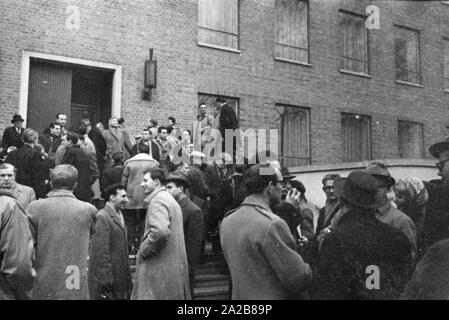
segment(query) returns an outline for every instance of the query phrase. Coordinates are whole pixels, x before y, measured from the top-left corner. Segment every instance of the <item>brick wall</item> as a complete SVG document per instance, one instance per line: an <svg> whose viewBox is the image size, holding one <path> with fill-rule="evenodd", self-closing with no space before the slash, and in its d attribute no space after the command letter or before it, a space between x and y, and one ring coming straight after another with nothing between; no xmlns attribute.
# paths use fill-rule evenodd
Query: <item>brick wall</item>
<svg viewBox="0 0 449 320"><path fill-rule="evenodd" d="M150 117L165 123L167 116L174 115L181 127L190 125L196 115L197 93L218 94L240 98L240 121L244 128L277 127L273 120L278 117L273 105L277 103L309 107L311 117L311 156L313 164L341 162L342 156L340 112L351 112L371 116L373 158L399 158L397 142L397 119L423 122L425 149L447 135L449 93L444 93L442 76L443 54L443 36L449 36L449 6L436 2L374 1L380 8L380 29L369 32L370 78L339 73L338 10L343 9L363 14L370 1L337 1L311 0L309 8L309 32L310 66L306 66L273 60L274 22L273 14L274 0L240 0L240 54L197 45L197 0L96 0L89 1L67 0L0 0L0 7L3 17L0 21L0 84L0 132L8 125L13 113L17 112L19 103L21 51L26 50L115 64L123 67L121 112L132 134L136 134ZM394 61L393 24L399 24L420 30L422 88L395 83ZM154 90L151 102L142 100L144 62L148 57L148 48L154 48L154 55L158 62L158 87ZM78 31L65 29L66 8L69 4L79 6L81 15L81 27Z"/></svg>

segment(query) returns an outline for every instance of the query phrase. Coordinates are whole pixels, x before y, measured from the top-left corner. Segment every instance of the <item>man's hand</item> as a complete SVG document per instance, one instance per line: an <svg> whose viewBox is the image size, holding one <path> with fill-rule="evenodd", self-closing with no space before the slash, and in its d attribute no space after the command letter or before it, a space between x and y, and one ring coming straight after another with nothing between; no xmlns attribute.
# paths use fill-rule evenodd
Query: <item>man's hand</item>
<svg viewBox="0 0 449 320"><path fill-rule="evenodd" d="M300 197L300 193L296 188L292 188L294 189L289 190L286 196L285 202L290 204L297 209L299 209Z"/></svg>

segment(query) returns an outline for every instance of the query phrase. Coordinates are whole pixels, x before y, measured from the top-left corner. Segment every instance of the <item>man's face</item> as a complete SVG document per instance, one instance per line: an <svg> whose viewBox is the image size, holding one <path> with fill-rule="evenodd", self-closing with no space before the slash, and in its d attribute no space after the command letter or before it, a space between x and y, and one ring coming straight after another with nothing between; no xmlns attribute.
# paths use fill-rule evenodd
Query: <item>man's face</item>
<svg viewBox="0 0 449 320"><path fill-rule="evenodd" d="M176 199L181 195L182 191L182 187L177 187L175 183L173 182L168 182L166 186L168 192Z"/></svg>
<svg viewBox="0 0 449 320"><path fill-rule="evenodd" d="M288 180L284 180L283 183L283 188L287 191L291 190L292 189L291 180L292 179L286 179Z"/></svg>
<svg viewBox="0 0 449 320"><path fill-rule="evenodd" d="M281 172L276 168L275 167L276 177L277 180L274 184L273 182L269 184L268 188L269 194L269 201L270 206L280 203L281 198L282 194L282 184L283 178Z"/></svg>
<svg viewBox="0 0 449 320"><path fill-rule="evenodd" d="M163 130L162 129L160 133L160 137L163 141L164 140L167 138L167 131L168 130L164 129Z"/></svg>
<svg viewBox="0 0 449 320"><path fill-rule="evenodd" d="M439 162L438 160L437 166L439 170L438 174L444 181L449 182L449 150L445 150L441 152L438 158Z"/></svg>
<svg viewBox="0 0 449 320"><path fill-rule="evenodd" d="M127 195L125 190L122 189L120 190L121 189L117 190L117 194L116 195L112 195L110 198L111 203L113 204L116 209L119 209L124 207L124 206L128 201Z"/></svg>
<svg viewBox="0 0 449 320"><path fill-rule="evenodd" d="M15 121L13 124L14 126L20 129L21 128L22 128L23 121Z"/></svg>
<svg viewBox="0 0 449 320"><path fill-rule="evenodd" d="M200 107L200 114L202 115L206 115L207 111L207 106L204 104L203 103Z"/></svg>
<svg viewBox="0 0 449 320"><path fill-rule="evenodd" d="M168 126L173 126L174 124L172 120L170 119L169 118L167 124L168 122Z"/></svg>
<svg viewBox="0 0 449 320"><path fill-rule="evenodd" d="M56 136L60 136L61 132L61 126L59 125L55 125L54 128L50 128L50 131L51 135Z"/></svg>
<svg viewBox="0 0 449 320"><path fill-rule="evenodd" d="M117 128L119 127L118 120L116 119L112 119L111 122L111 127L113 128Z"/></svg>
<svg viewBox="0 0 449 320"><path fill-rule="evenodd" d="M147 141L150 139L150 132L148 131L143 131L142 134L142 140L146 142Z"/></svg>
<svg viewBox="0 0 449 320"><path fill-rule="evenodd" d="M67 120L67 116L62 114L60 114L56 120L56 122L60 124L63 127L67 126L66 125Z"/></svg>
<svg viewBox="0 0 449 320"><path fill-rule="evenodd" d="M182 134L182 138L185 143L190 143L190 135L188 131L184 131Z"/></svg>
<svg viewBox="0 0 449 320"><path fill-rule="evenodd" d="M186 176L188 176L190 172L189 165L185 163L184 163L178 167L177 171L185 175Z"/></svg>
<svg viewBox="0 0 449 320"><path fill-rule="evenodd" d="M9 189L14 187L15 185L15 176L14 169L10 167L11 168L4 169L0 169L0 188L3 189Z"/></svg>
<svg viewBox="0 0 449 320"><path fill-rule="evenodd" d="M152 193L159 185L159 181L157 180L153 180L151 177L150 173L146 173L140 186L144 188L144 193L148 195Z"/></svg>
<svg viewBox="0 0 449 320"><path fill-rule="evenodd" d="M63 147L68 147L70 145L70 141L67 140L67 135L63 135L61 138L61 145L65 146Z"/></svg>
<svg viewBox="0 0 449 320"><path fill-rule="evenodd" d="M219 104L215 106L214 109L214 117L215 117L220 113L221 105Z"/></svg>
<svg viewBox="0 0 449 320"><path fill-rule="evenodd" d="M104 125L102 123L98 123L96 126L97 129L101 132L105 131L104 130Z"/></svg>
<svg viewBox="0 0 449 320"><path fill-rule="evenodd" d="M333 201L338 200L338 198L334 191L334 180L327 180L326 182L325 180L325 185L323 186L323 190L326 195L327 199Z"/></svg>
<svg viewBox="0 0 449 320"><path fill-rule="evenodd" d="M92 125L90 124L89 123L86 127L86 133L89 134L90 133L92 129Z"/></svg>

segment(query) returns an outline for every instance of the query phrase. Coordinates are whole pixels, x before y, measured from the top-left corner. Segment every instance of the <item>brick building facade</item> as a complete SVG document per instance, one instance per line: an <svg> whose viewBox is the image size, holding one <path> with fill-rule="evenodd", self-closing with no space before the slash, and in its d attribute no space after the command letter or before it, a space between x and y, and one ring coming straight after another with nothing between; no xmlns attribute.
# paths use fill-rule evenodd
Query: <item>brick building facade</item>
<svg viewBox="0 0 449 320"><path fill-rule="evenodd" d="M110 96L111 113L125 117L128 130L135 136L151 117L165 123L168 116L176 117L180 127L189 127L195 118L200 94L237 98L241 128L280 128L280 111L285 106L302 112L299 117L293 117L284 123L284 137L301 135L300 141L287 142L299 145L302 160L290 164L318 164L357 160L347 156L348 139L356 139L361 131L369 143L361 158L398 158L412 154L429 158L428 147L447 134L449 93L445 91L449 52L445 37L449 37L449 5L439 2L310 0L297 17L307 17L305 36L288 41L304 42L305 48L292 48L302 57L295 62L275 58L275 42L278 43L276 7L288 0L232 0L238 5L237 20L231 21L236 31L224 33L237 48L225 50L199 44L199 6L206 0L94 0L90 1L68 0L0 0L0 7L3 17L0 24L0 131L9 126L13 113L19 113L26 118L32 107L28 96L33 86L29 68L34 64L45 62L82 66L95 69L71 69L72 74L85 70L102 70L108 74L105 87ZM365 7L372 3L380 8L380 29L366 30L366 61L362 61L364 72L342 72L342 55L341 21L345 14L365 15ZM150 101L142 100L145 61L150 47L158 64L157 83ZM409 76L419 73L416 81L398 81L398 53L402 48L406 51L406 61L418 61L418 70L409 67ZM416 34L418 54L410 48L411 38L400 48L396 40L399 26L417 31L406 36ZM79 27L67 28L67 20L74 11L73 6L79 9ZM402 150L410 143L421 145L411 153Z"/></svg>

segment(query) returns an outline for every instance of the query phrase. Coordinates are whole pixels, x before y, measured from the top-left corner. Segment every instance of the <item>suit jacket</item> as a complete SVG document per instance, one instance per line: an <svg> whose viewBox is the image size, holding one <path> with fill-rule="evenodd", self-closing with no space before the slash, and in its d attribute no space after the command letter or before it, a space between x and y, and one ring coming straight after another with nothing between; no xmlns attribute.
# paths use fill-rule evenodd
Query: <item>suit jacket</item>
<svg viewBox="0 0 449 320"><path fill-rule="evenodd" d="M91 174L90 162L89 158L85 152L81 149L79 145L73 145L67 149L62 160L62 164L70 164L74 166L78 171L78 183L73 193L78 199L83 201L90 202L91 198L91 186L94 182L93 178Z"/></svg>
<svg viewBox="0 0 449 320"><path fill-rule="evenodd" d="M335 230L326 237L323 242L317 267L313 298L328 300L345 300L398 299L404 287L410 273L411 257L411 245L403 232L376 219L374 213L362 211L349 211L342 216ZM380 288L370 290L367 286L370 274L367 270L371 266L378 267Z"/></svg>
<svg viewBox="0 0 449 320"><path fill-rule="evenodd" d="M272 212L268 204L253 195L249 195L245 200L241 207L234 211L229 212L222 221L220 232L221 245L225 259L230 270L232 281L232 300L279 300L299 298L311 283L312 279L312 272L309 266L295 250L295 243L287 225L283 220Z"/></svg>
<svg viewBox="0 0 449 320"><path fill-rule="evenodd" d="M117 131L109 129L102 132L103 136L105 140L107 148L106 151L106 156L110 159L112 158L112 154L116 152L123 152L126 157L125 147L125 142L123 134L121 130L117 130Z"/></svg>
<svg viewBox="0 0 449 320"><path fill-rule="evenodd" d="M32 202L27 208L30 222L30 226L36 245L35 269L37 273L31 296L32 299L52 299L83 300L89 298L87 276L87 260L90 234L94 231L96 208L90 204L76 199L72 192L65 190L57 190L49 193L47 199L42 199ZM76 274L79 280L79 289L68 287L66 283L74 283L67 278Z"/></svg>
<svg viewBox="0 0 449 320"><path fill-rule="evenodd" d="M127 232L126 227L120 217L110 205L108 204L101 210L96 215L95 233L91 241L90 248L90 254L88 274L89 282L90 299L103 299L126 300L130 298L132 286L131 275L129 264L129 255L127 241Z"/></svg>
<svg viewBox="0 0 449 320"><path fill-rule="evenodd" d="M22 138L21 140L21 135L25 129L21 128L20 133L18 133L15 126L12 127L6 128L3 133L2 142L2 146L5 150L6 149L11 146L15 146L18 149L22 147L23 145Z"/></svg>
<svg viewBox="0 0 449 320"><path fill-rule="evenodd" d="M40 198L45 197L48 191L45 182L47 174L46 169L47 166L44 165L43 160L39 152L38 152L31 146L25 143L21 148L10 153L8 155L5 161L7 163L13 164L17 169L16 182L20 184L28 186L34 189L37 197Z"/></svg>
<svg viewBox="0 0 449 320"><path fill-rule="evenodd" d="M22 300L29 299L31 289L33 285L32 258L33 254L32 245L32 238L28 224L28 220L25 212L15 199L10 194L0 191L0 300L14 300L18 299Z"/></svg>
<svg viewBox="0 0 449 320"><path fill-rule="evenodd" d="M57 149L61 143L62 139L58 136L52 136L50 133L46 134L39 135L39 143L43 146L46 153L50 155L50 156L55 154Z"/></svg>

